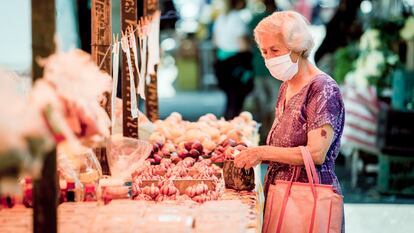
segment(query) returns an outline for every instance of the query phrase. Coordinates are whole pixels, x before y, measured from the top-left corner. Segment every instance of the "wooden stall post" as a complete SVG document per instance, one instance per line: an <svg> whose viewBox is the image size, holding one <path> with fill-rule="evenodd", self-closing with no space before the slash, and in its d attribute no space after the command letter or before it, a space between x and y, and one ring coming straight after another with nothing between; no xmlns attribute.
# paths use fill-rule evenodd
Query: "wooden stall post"
<svg viewBox="0 0 414 233"><path fill-rule="evenodd" d="M157 68L158 70L157 64L154 68L155 72L154 74L150 74L150 83L145 90L146 90L146 114L150 121L154 122L159 119L159 105L158 101L157 82ZM145 0L143 6L144 4L144 8L143 12L144 16L150 16L154 14L158 9L158 0Z"/></svg>
<svg viewBox="0 0 414 233"><path fill-rule="evenodd" d="M130 78L129 69L126 56L122 56L122 67L121 71L122 75L122 89L123 111L123 136L133 138L138 138L138 119L132 117L131 110L131 88L137 88L135 87L131 87L130 82ZM121 30L125 32L129 26L135 28L137 20L137 0L121 0ZM135 85L138 83L137 76L137 72L135 69L134 65L132 65L134 75ZM134 56L131 56L131 63L134 64Z"/></svg>
<svg viewBox="0 0 414 233"><path fill-rule="evenodd" d="M38 180L34 180L33 195L34 204L33 211L33 233L57 233L57 217L58 195L58 184L56 164L56 150L53 150L45 156L42 170L41 174L41 178Z"/></svg>
<svg viewBox="0 0 414 233"><path fill-rule="evenodd" d="M111 65L112 60L111 53L111 38L112 34L111 15L111 0L92 0L91 17L91 31L92 29L91 38L91 48L92 58L101 69L111 75ZM97 157L101 165L102 169L104 175L110 175L110 172L107 157L106 148L102 147L100 148L96 148L95 151ZM105 98L102 104L104 107L108 115L111 116L111 93L104 93Z"/></svg>
<svg viewBox="0 0 414 233"><path fill-rule="evenodd" d="M32 72L33 82L37 79L41 78L43 74L43 68L38 64L37 60L40 58L45 58L54 53L55 51L55 46L54 39L56 23L55 22L55 0L32 0L31 4L32 38Z"/></svg>
<svg viewBox="0 0 414 233"><path fill-rule="evenodd" d="M54 150L45 156L41 176L39 179L34 180L33 195L34 204L33 213L33 232L38 233L53 233L57 232L57 216L58 194L58 187L56 161L56 150ZM55 0L31 0L32 48L32 77L34 81L42 77L43 73L43 68L36 62L40 58L45 58L54 53L55 49L54 37L56 24L55 23Z"/></svg>

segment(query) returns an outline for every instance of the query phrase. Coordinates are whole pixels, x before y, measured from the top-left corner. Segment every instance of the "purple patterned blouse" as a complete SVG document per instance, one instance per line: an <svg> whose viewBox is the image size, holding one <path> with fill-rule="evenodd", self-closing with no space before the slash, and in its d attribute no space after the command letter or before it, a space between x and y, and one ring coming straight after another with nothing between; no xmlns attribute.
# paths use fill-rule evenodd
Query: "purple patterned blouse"
<svg viewBox="0 0 414 233"><path fill-rule="evenodd" d="M283 110L287 85L283 83L280 89L275 111L275 120L267 138L267 145L282 147L295 147L307 144L307 133L312 130L319 128L326 124L330 124L334 130L334 136L333 141L327 153L325 161L322 165L316 166L319 178L322 184L329 184L333 185L336 192L342 194L339 182L334 172L335 160L339 154L340 141L344 125L344 106L340 90L336 82L329 76L325 74L320 74L316 76L304 87L286 103L285 109ZM276 180L290 180L293 172L294 166L289 165L276 162L271 162L268 169L265 181L265 188L264 190L266 195L270 184L274 184ZM308 182L305 169L302 168L298 181L301 182Z"/></svg>

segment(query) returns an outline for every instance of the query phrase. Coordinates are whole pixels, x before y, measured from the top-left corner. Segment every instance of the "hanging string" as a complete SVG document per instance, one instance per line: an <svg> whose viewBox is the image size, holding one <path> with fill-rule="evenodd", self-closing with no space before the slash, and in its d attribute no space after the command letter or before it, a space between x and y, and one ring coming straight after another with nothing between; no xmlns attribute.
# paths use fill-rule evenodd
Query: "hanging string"
<svg viewBox="0 0 414 233"><path fill-rule="evenodd" d="M101 69L104 62L106 58L109 53L109 51L111 51L113 46L114 46L115 43L113 43L113 44L109 46L100 64L99 65L99 69ZM128 35L127 37L131 37L139 28L138 27L136 28L129 34ZM121 42L115 42L119 44Z"/></svg>
<svg viewBox="0 0 414 233"><path fill-rule="evenodd" d="M104 56L100 64L99 65L99 69L101 69L103 65L105 60L109 53L115 45L117 43L120 44L120 42L117 42L113 43L112 44L112 45L108 47L107 51L106 51ZM164 19L171 18L178 15L176 11L168 11L165 16L160 16L158 12L159 18L158 20L161 20L162 17L164 17ZM130 38L128 37L133 37L137 31L137 30L141 30L144 31L144 28L140 26L140 23L138 23L138 25L134 30L130 30L130 34L129 32L127 36L129 42ZM151 18L147 17L146 17L140 17L142 18L138 21L141 22L147 22L150 18L151 20L152 21L157 19L152 17ZM145 26L145 28L152 26L151 25L151 23L146 23ZM148 30L146 28L145 31ZM141 31L140 34L142 33Z"/></svg>
<svg viewBox="0 0 414 233"><path fill-rule="evenodd" d="M170 19L178 17L178 15L176 11L170 10L164 16L160 16L160 20L165 19ZM107 56L112 49L112 47L114 44L114 43L110 46L109 46L100 64L99 65L99 69L101 69ZM127 37L129 37L133 36L140 27L138 26L130 33L129 33ZM147 17L143 17L140 19L148 19ZM150 19L153 20L155 19ZM119 43L121 42L116 42Z"/></svg>
<svg viewBox="0 0 414 233"><path fill-rule="evenodd" d="M99 69L101 69L104 62L109 52L109 50L110 52L113 45L110 45L107 50L100 64L99 65Z"/></svg>

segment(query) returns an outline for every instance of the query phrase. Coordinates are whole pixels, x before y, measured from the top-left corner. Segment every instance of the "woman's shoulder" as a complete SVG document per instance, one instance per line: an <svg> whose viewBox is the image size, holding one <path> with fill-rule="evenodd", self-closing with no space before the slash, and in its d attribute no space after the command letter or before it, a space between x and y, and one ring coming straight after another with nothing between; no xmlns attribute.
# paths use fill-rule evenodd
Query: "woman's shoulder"
<svg viewBox="0 0 414 233"><path fill-rule="evenodd" d="M329 75L325 73L319 73L313 78L311 82L314 83L312 84L318 86L323 85L332 85L337 86L339 87L336 81Z"/></svg>
<svg viewBox="0 0 414 233"><path fill-rule="evenodd" d="M338 84L337 83L332 77L325 73L320 73L313 78L309 86L310 91L313 92L319 92L329 90L331 91L340 93L340 89Z"/></svg>

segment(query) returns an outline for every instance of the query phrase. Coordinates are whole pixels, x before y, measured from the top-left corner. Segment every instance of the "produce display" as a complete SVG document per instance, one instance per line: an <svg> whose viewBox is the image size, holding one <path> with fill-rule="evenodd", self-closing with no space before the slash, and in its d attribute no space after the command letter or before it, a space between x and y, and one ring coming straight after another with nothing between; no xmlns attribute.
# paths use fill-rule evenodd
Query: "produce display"
<svg viewBox="0 0 414 233"><path fill-rule="evenodd" d="M196 160L190 157L188 157L175 163L171 159L163 158L158 165L153 165L147 160L144 165L133 174L133 181L132 192L135 200L153 200L157 201L172 200L192 200L201 203L208 200L218 200L219 177L221 173L221 168L211 163L211 159L205 159L196 162ZM184 182L198 180L201 182L188 187L180 192L175 185L173 181L180 181ZM203 181L204 180L210 181L214 184L211 190ZM148 186L143 186L144 181L157 181Z"/></svg>
<svg viewBox="0 0 414 233"><path fill-rule="evenodd" d="M143 166L139 168L132 174L133 180L139 180L137 181L148 180L154 180L177 179L215 179L217 174L222 170L217 166L211 163L211 159L204 159L196 162L196 160L188 157L175 163L171 159L163 158L159 164L152 164L148 161L145 161Z"/></svg>
<svg viewBox="0 0 414 233"><path fill-rule="evenodd" d="M96 185L96 174L85 168L93 167L84 162L78 162L80 168L78 174L79 181L84 187L79 188L75 181L67 181L64 189L60 188L65 202L59 205L58 225L60 232L136 232L137 228L141 232L217 232L235 233L256 232L260 227L260 206L257 193L248 191L237 191L225 188L223 169L223 162L231 161L242 151L255 144L254 140L257 135L257 124L251 118L250 113L243 113L232 121L228 122L209 114L202 117L195 123L183 121L179 114L174 113L165 120L154 122L155 131L151 133L149 142L136 143L140 140L112 136L107 148L110 167L114 172L112 177L102 177ZM24 224L22 219L32 218L25 208L15 213L16 209L5 209L0 212L0 222L4 223L4 227L12 232L26 232L33 227L29 224ZM15 224L8 224L7 219L20 220ZM127 180L123 179L124 174L130 174ZM14 213L13 218L9 217L10 210ZM68 166L68 162L61 161ZM133 171L128 171L132 167Z"/></svg>
<svg viewBox="0 0 414 233"><path fill-rule="evenodd" d="M142 165L132 175L133 186L132 193L134 200L153 200L158 202L168 200L191 200L200 203L211 200L218 200L223 192L223 180L222 169L217 165L227 160L231 160L241 151L251 145L257 133L257 123L253 121L250 113L244 112L231 121L216 118L213 114L207 114L203 116L195 123L182 120L181 114L173 113L163 121L154 122L155 128L149 139L153 146L151 154ZM177 182L181 182L186 188L180 191L176 186ZM213 184L210 188L205 182L209 182ZM198 181L190 183L186 181ZM145 181L153 181L149 183Z"/></svg>
<svg viewBox="0 0 414 233"><path fill-rule="evenodd" d="M225 147L229 144L236 146L239 144L246 146L252 146L257 136L257 130L258 124L252 119L252 115L247 112L243 112L231 121L226 121L223 119L218 119L212 114L207 114L203 116L196 122L192 122L184 121L179 113L173 113L163 121L159 120L154 123L155 127L155 131L150 136L149 141L155 146L152 154L153 162L160 161L160 158L167 156L177 156L182 159L186 157L198 158L200 156L207 156L212 154L220 145Z"/></svg>
<svg viewBox="0 0 414 233"><path fill-rule="evenodd" d="M216 162L224 162L224 160L234 160L235 156L245 149L247 149L247 145L243 142L237 143L233 140L231 139L227 139L216 148L212 153L211 161Z"/></svg>

